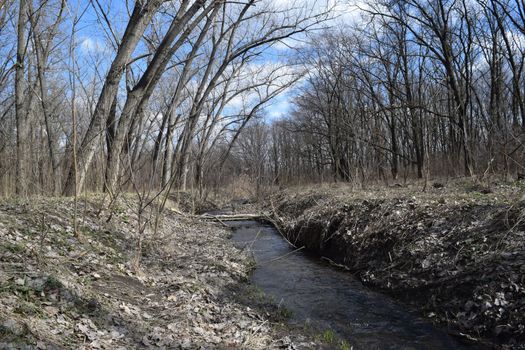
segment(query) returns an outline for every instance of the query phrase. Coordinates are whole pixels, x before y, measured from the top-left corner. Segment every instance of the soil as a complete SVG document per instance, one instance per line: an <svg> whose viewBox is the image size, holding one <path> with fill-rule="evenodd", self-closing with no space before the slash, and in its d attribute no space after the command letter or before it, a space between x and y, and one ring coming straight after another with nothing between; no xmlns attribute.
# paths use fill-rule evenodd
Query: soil
<svg viewBox="0 0 525 350"><path fill-rule="evenodd" d="M132 264L137 238L136 202L131 196L114 203L110 213L101 196L93 195L81 199L78 205L78 236L73 229L74 206L72 199L36 198L26 201L13 199L0 202L0 349L7 349L214 349L290 349L311 348L317 346L304 337L289 330L283 325L284 319L277 308L258 293L251 293L248 278L254 264L250 257L233 246L229 239L230 232L221 228L169 210L164 214L157 233L147 224L140 270L133 269Z"/></svg>
<svg viewBox="0 0 525 350"><path fill-rule="evenodd" d="M366 285L379 289L415 305L438 324L446 324L450 332L477 342L487 343L500 348L525 348L525 202L521 200L523 192L522 184L494 185L488 190L474 186L433 186L424 193L419 189L395 188L359 191L343 186L289 189L274 196L264 205L286 238L298 247L303 246L355 274Z"/></svg>
<svg viewBox="0 0 525 350"><path fill-rule="evenodd" d="M140 270L135 270L132 263L137 241L136 199L126 195L109 209L100 195L88 195L78 203L78 235L73 230L73 200L64 198L13 199L0 201L0 349L163 349L295 349L324 347L301 329L291 329L285 325L285 313L248 282L253 263L252 258L232 245L229 232L218 224L206 223L183 213L185 206L166 211L155 233L152 222L146 225ZM352 272L366 284L413 304L436 323L448 325L450 331L476 342L484 342L500 348L525 348L525 203L521 200L524 188L519 184L486 187L468 186L453 187L446 185L429 187L423 194L420 188L395 188L358 191L342 186L290 189L270 197L265 206L285 236L296 245L302 245ZM235 210L255 212L261 207L236 203Z"/></svg>

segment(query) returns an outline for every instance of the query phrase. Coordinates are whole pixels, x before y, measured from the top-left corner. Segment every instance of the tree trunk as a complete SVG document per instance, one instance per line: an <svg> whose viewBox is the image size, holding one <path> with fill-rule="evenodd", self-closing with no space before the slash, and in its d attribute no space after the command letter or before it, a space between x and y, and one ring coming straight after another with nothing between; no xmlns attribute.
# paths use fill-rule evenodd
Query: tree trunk
<svg viewBox="0 0 525 350"><path fill-rule="evenodd" d="M89 126L79 148L77 157L78 167L78 181L77 185L79 192L83 187L87 173L89 169L95 153L98 149L100 144L100 139L104 134L107 119L114 101L117 95L119 84L126 66L132 53L135 49L152 17L163 2L162 0L152 0L142 6L142 2L136 2L134 9L123 36L115 58L112 63L106 78ZM68 196L74 195L75 191L75 174L74 167L71 165L63 193Z"/></svg>
<svg viewBox="0 0 525 350"><path fill-rule="evenodd" d="M28 158L29 154L28 150L29 134L29 119L25 95L25 69L26 37L26 25L28 18L26 0L20 0L19 5L19 12L17 28L17 46L15 76L15 105L16 123L17 133L16 131L17 143L16 152L17 156L16 169L16 179L15 190L17 195L26 196L28 188L28 169L29 165Z"/></svg>
<svg viewBox="0 0 525 350"><path fill-rule="evenodd" d="M154 87L160 78L167 64L176 51L184 42L185 38L188 37L207 11L204 11L184 32L172 47L172 43L183 30L193 17L204 5L205 1L196 1L184 14L180 15L185 9L184 6L172 22L165 36L156 51L144 74L134 88L128 94L119 122L115 136L114 142L109 154L106 175L107 186L111 189L115 187L119 175L121 154L124 150L125 143L131 126L137 116L138 112L144 108L152 93Z"/></svg>

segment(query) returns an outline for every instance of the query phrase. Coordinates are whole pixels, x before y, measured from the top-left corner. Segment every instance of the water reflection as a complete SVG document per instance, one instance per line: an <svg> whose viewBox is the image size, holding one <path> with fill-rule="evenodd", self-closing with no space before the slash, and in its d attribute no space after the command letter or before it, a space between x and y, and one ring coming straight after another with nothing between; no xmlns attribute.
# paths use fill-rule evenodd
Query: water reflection
<svg viewBox="0 0 525 350"><path fill-rule="evenodd" d="M257 267L252 275L253 283L267 294L272 295L276 301L281 301L292 314L290 322L301 325L308 322L320 330L332 329L338 337L346 341L355 349L474 349L476 346L462 344L443 330L435 327L426 320L407 310L406 306L397 303L387 296L372 291L365 287L349 273L333 268L316 257L312 257L302 252L295 252L273 227L249 221L228 223L234 228L233 239L236 245L242 248L251 250L257 262Z"/></svg>

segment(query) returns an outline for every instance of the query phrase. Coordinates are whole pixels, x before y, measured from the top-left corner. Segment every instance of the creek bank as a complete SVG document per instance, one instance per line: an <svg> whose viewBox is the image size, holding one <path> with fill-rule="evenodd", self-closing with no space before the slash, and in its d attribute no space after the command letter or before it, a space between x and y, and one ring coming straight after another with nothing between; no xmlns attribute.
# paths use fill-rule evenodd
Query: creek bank
<svg viewBox="0 0 525 350"><path fill-rule="evenodd" d="M525 204L500 193L456 195L437 190L424 194L400 190L357 193L341 188L328 190L316 189L288 190L270 198L265 209L271 211L282 233L296 246L302 246L347 268L365 284L386 292L413 304L423 310L424 314L438 323L447 325L450 332L481 342L488 342L502 348L525 348Z"/></svg>
<svg viewBox="0 0 525 350"><path fill-rule="evenodd" d="M251 286L247 283L253 264L252 258L235 247L229 239L231 233L217 226L169 211L165 214L156 233L148 226L144 234L144 246L140 271L135 271L131 264L136 242L136 199L127 196L114 205L111 213L105 209L102 196L91 195L78 202L78 225L80 234L76 236L73 229L73 200L65 198L33 198L29 200L0 200L0 349L231 349L245 349L300 348L304 341L301 337L288 334L280 328L280 321L272 305L244 296Z"/></svg>
<svg viewBox="0 0 525 350"><path fill-rule="evenodd" d="M252 252L257 265L251 277L252 283L264 293L279 301L289 315L288 325L309 329L334 349L423 349L427 350L456 349L480 349L480 346L472 347L449 335L440 327L433 327L431 323L403 304L384 294L372 291L351 274L339 269L334 268L314 255L294 250L279 234L273 226L252 221L227 222L235 229L232 239L239 246Z"/></svg>

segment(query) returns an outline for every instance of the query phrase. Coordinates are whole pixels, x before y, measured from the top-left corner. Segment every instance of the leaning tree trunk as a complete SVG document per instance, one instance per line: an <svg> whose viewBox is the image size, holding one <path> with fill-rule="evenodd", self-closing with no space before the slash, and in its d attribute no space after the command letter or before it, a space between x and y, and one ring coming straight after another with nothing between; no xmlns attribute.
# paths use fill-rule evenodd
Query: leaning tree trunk
<svg viewBox="0 0 525 350"><path fill-rule="evenodd" d="M152 17L163 2L162 0L153 0L144 5L140 2L136 2L134 9L123 36L115 58L112 63L106 78L88 129L79 148L77 156L78 168L78 182L75 181L75 167L71 165L64 189L64 194L69 196L74 195L76 186L80 191L83 186L94 155L98 149L100 144L100 139L104 134L107 119L111 109L112 104L117 95L119 84L126 66L128 63L131 55L135 49Z"/></svg>
<svg viewBox="0 0 525 350"><path fill-rule="evenodd" d="M127 136L134 119L137 118L137 113L146 106L155 86L159 80L169 61L193 30L211 9L211 6L201 14L186 28L188 24L204 5L205 1L197 1L181 15L179 13L172 22L165 36L162 40L145 72L132 91L129 92L122 112L113 143L112 148L108 150L109 154L108 162L106 170L106 184L111 191L116 185L120 170L120 164L122 156L125 151L124 148ZM177 41L173 44L178 35L181 34Z"/></svg>

